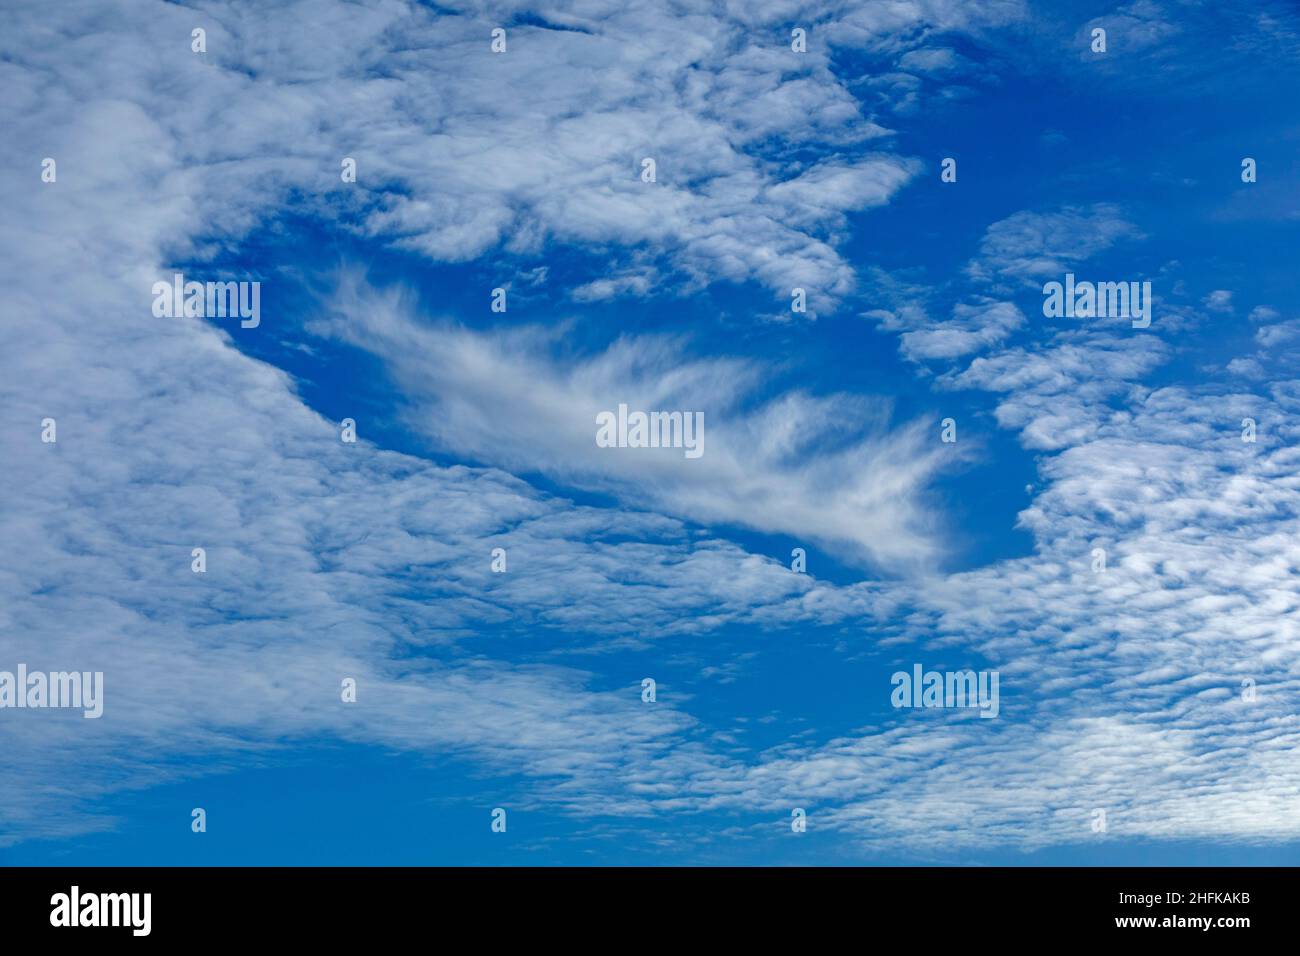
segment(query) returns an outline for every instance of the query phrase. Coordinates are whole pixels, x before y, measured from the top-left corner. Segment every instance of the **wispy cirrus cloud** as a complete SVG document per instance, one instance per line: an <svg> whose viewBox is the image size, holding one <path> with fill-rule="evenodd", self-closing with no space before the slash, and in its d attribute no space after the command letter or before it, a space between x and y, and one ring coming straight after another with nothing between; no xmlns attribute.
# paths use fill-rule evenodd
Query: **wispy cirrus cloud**
<svg viewBox="0 0 1300 956"><path fill-rule="evenodd" d="M410 407L409 424L444 452L517 471L537 472L571 484L616 494L626 506L648 508L701 522L744 526L771 533L796 534L847 549L844 557L902 570L926 567L942 555L934 519L923 496L938 471L962 459L959 452L934 440L935 422L895 422L888 398L856 394L812 395L798 388L772 394L761 387L774 370L752 360L691 357L684 340L660 337L621 338L599 354L578 357L563 350L560 329L529 327L481 333L444 322L423 322L412 296L375 290L354 273L345 273L328 308L331 317L308 323L309 330L373 352L384 360ZM703 412L703 455L693 459L673 447L614 454L596 444L597 416L621 404L631 409Z"/></svg>

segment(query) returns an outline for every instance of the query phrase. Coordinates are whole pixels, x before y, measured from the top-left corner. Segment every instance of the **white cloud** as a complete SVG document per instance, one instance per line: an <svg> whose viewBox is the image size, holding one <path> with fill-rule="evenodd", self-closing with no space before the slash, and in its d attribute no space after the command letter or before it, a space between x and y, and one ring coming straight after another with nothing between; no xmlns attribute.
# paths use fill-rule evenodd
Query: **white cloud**
<svg viewBox="0 0 1300 956"><path fill-rule="evenodd" d="M1041 285L1046 279L1058 279L1084 261L1121 241L1142 238L1136 227L1125 219L1116 205L1107 203L1096 203L1089 207L1067 207L1051 213L1026 211L1018 212L990 226L981 244L978 257L969 264L967 272L972 279L984 282L1012 281L1016 284Z"/></svg>
<svg viewBox="0 0 1300 956"><path fill-rule="evenodd" d="M308 330L338 338L381 356L411 408L409 426L460 457L523 472L538 472L578 486L614 493L629 507L654 509L705 523L739 525L842 546L849 561L867 560L896 569L920 568L940 555L933 519L921 495L953 450L938 441L937 423L915 422L893 427L889 400L849 394L814 396L797 390L768 397L761 392L768 371L750 360L693 358L681 340L645 336L620 339L602 353L580 358L558 349L560 331L531 327L481 333L444 323L422 322L409 301L398 292L378 293L354 275L344 275L327 320L311 323ZM689 460L681 449L609 449L596 446L596 416L623 404L632 409L704 413L704 453Z"/></svg>
<svg viewBox="0 0 1300 956"><path fill-rule="evenodd" d="M1214 290L1207 295L1203 301L1204 306L1211 311L1225 313L1230 313L1232 310L1232 292L1228 290Z"/></svg>
<svg viewBox="0 0 1300 956"><path fill-rule="evenodd" d="M986 302L976 305L958 303L953 310L954 320L931 324L924 328L903 333L900 337L900 352L910 359L953 359L988 347L998 343L1024 324L1025 317L1014 304L1007 302Z"/></svg>

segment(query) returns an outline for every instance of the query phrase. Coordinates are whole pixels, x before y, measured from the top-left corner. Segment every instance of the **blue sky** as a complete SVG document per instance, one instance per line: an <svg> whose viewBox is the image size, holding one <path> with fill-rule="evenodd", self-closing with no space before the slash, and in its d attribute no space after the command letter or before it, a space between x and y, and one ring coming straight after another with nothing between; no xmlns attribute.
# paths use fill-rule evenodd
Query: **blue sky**
<svg viewBox="0 0 1300 956"><path fill-rule="evenodd" d="M931 2L551 5L303 2L289 5L109 3L17 4L1 45L4 323L11 345L0 357L6 497L0 508L0 667L105 672L105 715L0 709L0 864L1286 864L1300 847L1300 482L1300 303L1294 279L1299 187L1300 16L1287 4ZM594 414L619 405L705 412L705 454L596 447ZM261 323L153 316L151 284L178 271L190 279L261 282ZM912 669L999 671L1001 713L892 707L890 675ZM1044 318L1042 285L1070 272L1091 281L1150 281L1154 320ZM339 441L341 419L356 419L359 442ZM191 808L207 810L208 832L190 832ZM58 420L57 444L40 442L44 417ZM191 548L207 549L208 571L191 572Z"/></svg>

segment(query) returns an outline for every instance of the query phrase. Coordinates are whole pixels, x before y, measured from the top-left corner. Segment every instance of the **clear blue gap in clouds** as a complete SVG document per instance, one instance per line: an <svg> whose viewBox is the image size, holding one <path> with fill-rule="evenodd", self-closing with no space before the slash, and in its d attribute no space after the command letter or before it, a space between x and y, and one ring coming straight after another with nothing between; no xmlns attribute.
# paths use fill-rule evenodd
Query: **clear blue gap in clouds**
<svg viewBox="0 0 1300 956"><path fill-rule="evenodd" d="M755 398L762 401L800 387L816 394L846 393L888 397L895 425L921 419L937 439L943 417L958 418L961 438L985 448L973 461L956 464L938 476L930 504L935 521L947 527L945 567L953 571L1028 552L1028 537L1012 527L1034 477L1033 462L990 417L990 397L977 391L937 396L898 353L896 336L883 332L849 306L818 321L756 321L754 317L776 315L789 304L750 284L718 283L687 296L667 287L649 296L594 303L574 302L570 290L605 275L609 259L570 248L552 248L544 258L502 257L497 264L431 265L417 256L337 233L324 223L292 214L249 237L235 250L212 261L181 263L176 267L188 276L264 275L262 310L268 318L268 335L233 335L231 344L294 375L305 402L331 420L356 419L361 436L381 447L424 457L444 465L463 461L406 428L400 418L405 398L388 378L382 360L365 350L312 335L302 327L325 307L340 268L363 266L371 285L413 290L428 321L482 329L568 322L559 352L578 357L601 353L621 336L683 335L683 357L715 355L754 359L770 370ZM701 529L788 564L792 547L815 550L816 576L839 584L863 580L864 572L835 547L723 523ZM617 506L611 496L558 482L547 474L525 470L519 473L540 490L594 506ZM490 312L491 289L509 285L507 313ZM857 232L870 232L883 209L855 217ZM515 410L505 401L491 413L508 419ZM533 284L527 277L544 268L547 278ZM892 576L893 568L878 566L870 573ZM720 418L706 411L706 430ZM845 424L853 426L853 410L845 409ZM493 461L462 462L492 466Z"/></svg>

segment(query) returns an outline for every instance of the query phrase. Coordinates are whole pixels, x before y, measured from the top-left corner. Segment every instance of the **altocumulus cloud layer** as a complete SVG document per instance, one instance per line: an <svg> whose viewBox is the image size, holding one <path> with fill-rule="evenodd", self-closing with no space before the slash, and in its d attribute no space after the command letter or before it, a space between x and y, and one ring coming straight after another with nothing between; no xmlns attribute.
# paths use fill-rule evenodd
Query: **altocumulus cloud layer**
<svg viewBox="0 0 1300 956"><path fill-rule="evenodd" d="M1294 319L1268 303L1250 303L1256 349L1205 375L1152 381L1176 356L1177 336L1234 307L1232 295L1164 302L1149 336L1112 319L1024 334L1037 283L1146 241L1146 226L1112 201L1040 205L988 221L946 276L877 275L865 317L938 397L986 400L991 423L1038 457L1039 483L1017 520L1033 551L952 574L932 488L961 462L935 440L934 421L899 417L876 390L767 389L779 360L750 353L697 350L689 333L620 336L582 355L559 348L560 315L486 329L428 309L400 287L371 284L358 264L338 270L303 332L370 353L403 397L403 423L458 466L338 439L338 426L308 406L291 375L236 348L237 325L151 315L149 287L177 263L215 260L286 209L386 250L441 264L575 247L595 252L607 267L569 291L574 305L749 282L781 313L793 286L809 289L810 322L855 302L868 272L850 257L851 220L888 207L930 168L893 136L937 100L965 95L966 60L1033 15L1019 4L559 4L540 19L523 6L308 3L267 10L245 5L21 4L3 38L3 314L9 347L0 354L6 493L0 530L0 663L105 671L110 700L100 721L60 712L4 712L0 842L111 827L96 805L112 793L213 770L324 737L404 751L451 754L522 779L516 799L683 835L705 811L729 811L757 828L801 805L847 846L941 853L989 847L1034 848L1086 841L1093 808L1108 808L1111 836L1246 841L1300 839L1298 435ZM709 668L736 664L710 643L725 631L761 643L820 630L837 634L836 654L997 666L1005 693L998 721L942 712L858 724L757 750L730 747L690 699L644 706L634 685L552 658L464 650L477 634L541 631L608 653L682 639ZM708 409L702 465L597 454L590 424L613 397L644 407ZM731 528L836 548L852 574L840 584L799 574ZM792 62L785 39L790 22L813 23L829 40ZM1123 11L1150 44L1172 29L1149 4ZM640 156L662 156L656 191L638 181ZM850 81L835 57L889 64ZM363 704L340 706L339 677L357 677ZM490 29L509 26L509 54L487 54ZM339 182L339 157L358 159L359 184ZM210 572L190 573L190 547L207 546ZM58 183L39 186L43 156L58 158ZM508 550L510 573L489 573L491 548ZM58 444L38 443L42 418L58 419ZM206 27L209 53L190 53L190 29ZM1239 439L1244 417L1261 423L1256 444ZM573 497L521 479L539 473Z"/></svg>

